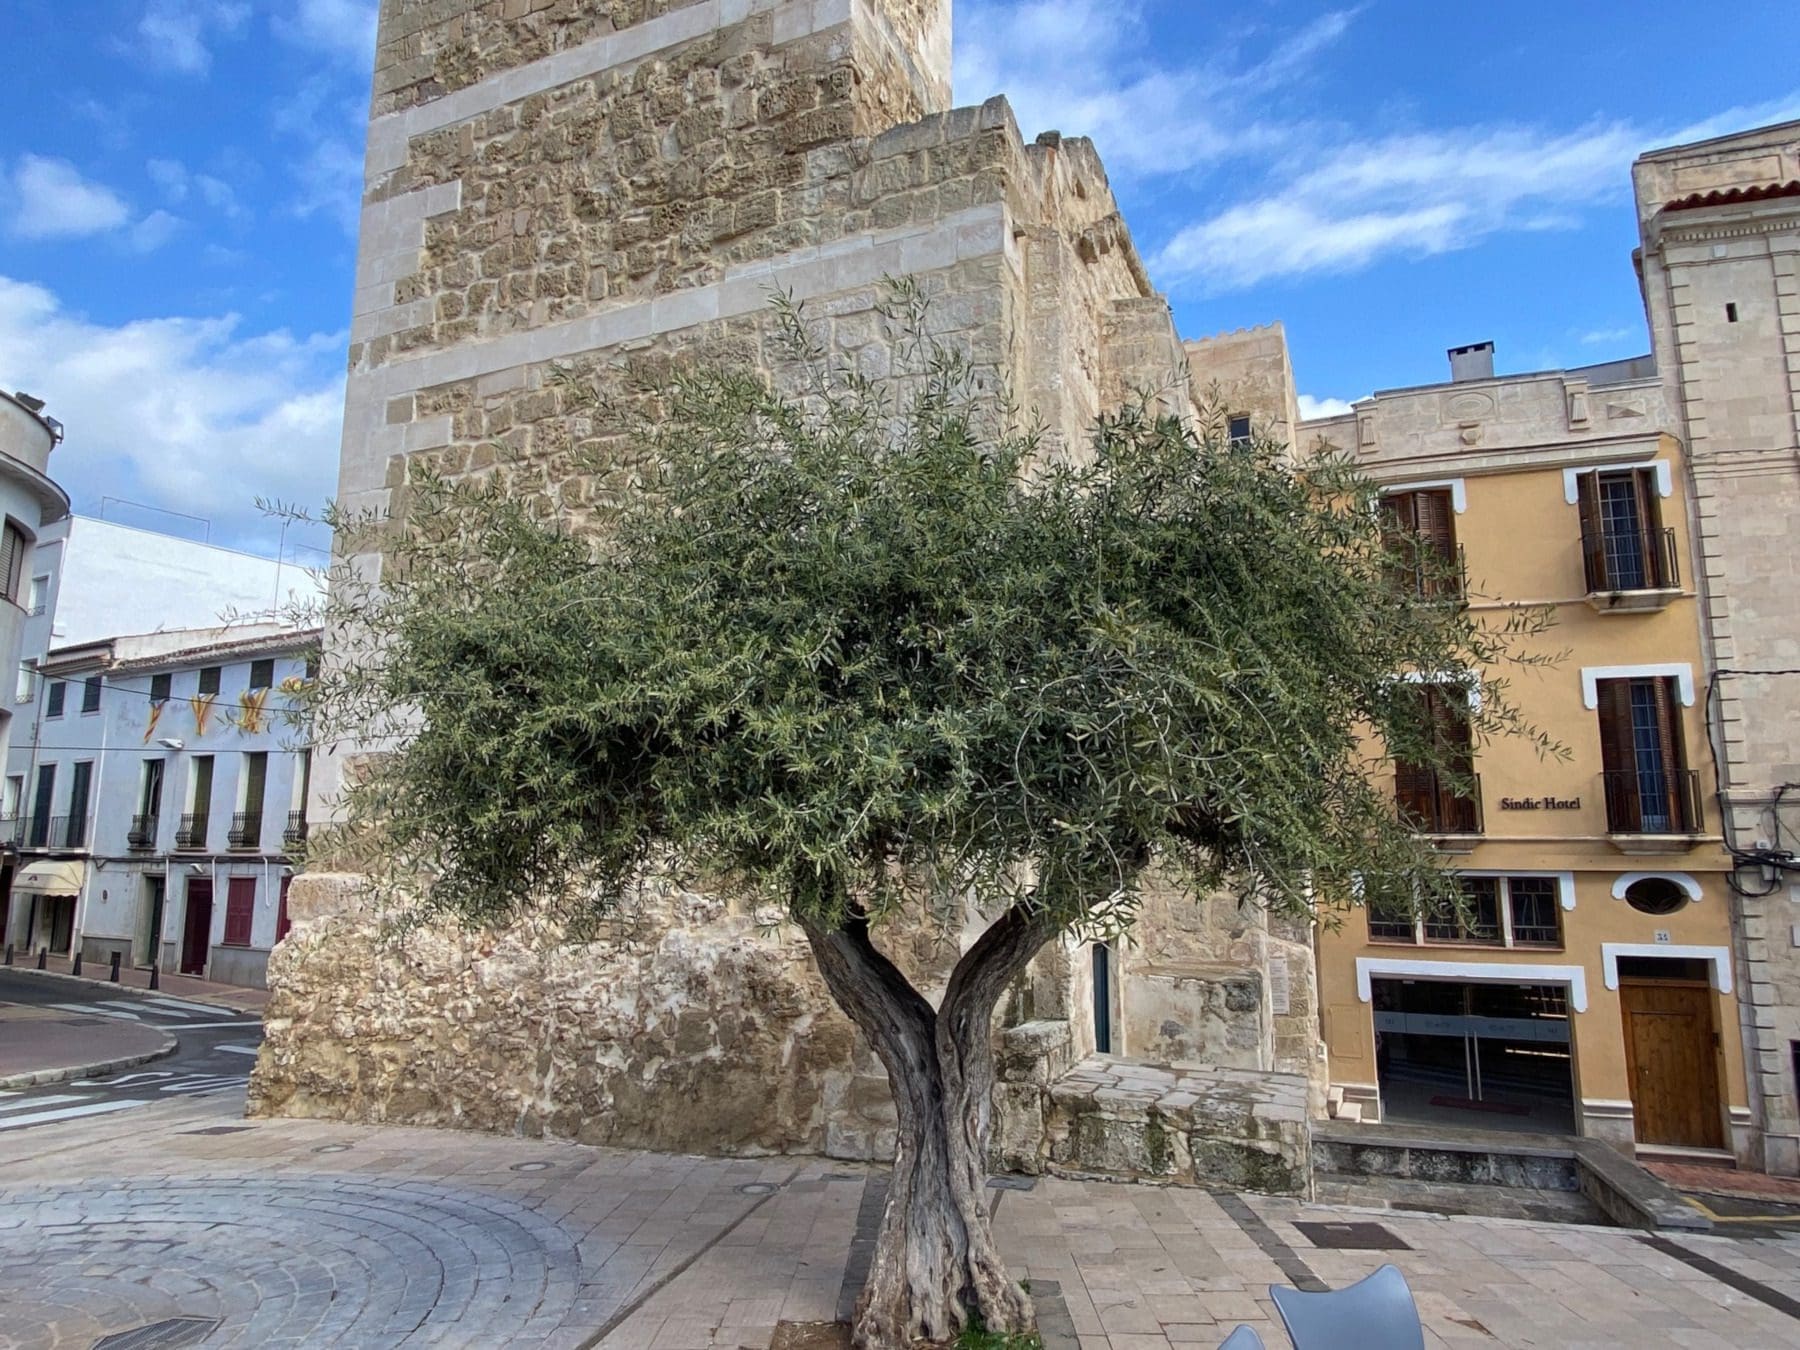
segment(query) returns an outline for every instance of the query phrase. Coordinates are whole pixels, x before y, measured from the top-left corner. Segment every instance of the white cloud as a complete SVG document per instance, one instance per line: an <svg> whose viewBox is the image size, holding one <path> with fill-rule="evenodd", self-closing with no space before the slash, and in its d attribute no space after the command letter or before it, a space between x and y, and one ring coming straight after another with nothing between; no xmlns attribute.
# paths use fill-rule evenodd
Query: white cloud
<svg viewBox="0 0 1800 1350"><path fill-rule="evenodd" d="M1578 340L1582 345L1609 345L1635 339L1641 342L1645 340L1642 328L1620 326L1588 331L1579 335Z"/></svg>
<svg viewBox="0 0 1800 1350"><path fill-rule="evenodd" d="M1600 124L1558 135L1534 128L1460 128L1348 143L1302 163L1293 160L1274 193L1234 205L1178 231L1159 252L1154 265L1164 279L1221 291L1271 279L1354 270L1385 256L1423 256L1461 249L1501 230L1568 228L1581 220L1577 208L1628 194L1628 164L1647 141L1643 132L1622 124Z"/></svg>
<svg viewBox="0 0 1800 1350"><path fill-rule="evenodd" d="M1027 136L1046 127L1093 138L1116 181L1148 185L1166 205L1193 203L1165 241L1146 240L1152 274L1160 283L1214 293L1278 279L1357 270L1389 257L1416 257L1467 248L1498 232L1567 230L1582 226L1597 203L1626 199L1632 158L1652 147L1800 117L1800 93L1677 128L1598 121L1582 126L1477 124L1415 133L1363 134L1331 115L1295 111L1320 104L1302 95L1331 77L1319 69L1354 32L1363 6L1336 8L1286 30L1220 16L1202 50L1159 47L1146 0L973 0L959 14L955 77L959 104L1005 91Z"/></svg>
<svg viewBox="0 0 1800 1350"><path fill-rule="evenodd" d="M1297 398L1299 416L1303 420L1314 420L1324 418L1332 418L1350 414L1354 410L1350 401L1332 397L1319 398L1302 393Z"/></svg>
<svg viewBox="0 0 1800 1350"><path fill-rule="evenodd" d="M0 364L12 386L31 389L67 427L67 440L52 460L52 473L81 507L94 507L102 494L134 496L148 504L211 518L215 543L262 544L273 532L253 504L258 494L318 505L331 493L336 475L343 396L342 334L247 333L239 316L151 318L109 327L67 310L50 290L0 276Z"/></svg>
<svg viewBox="0 0 1800 1350"><path fill-rule="evenodd" d="M290 42L324 52L352 69L367 72L373 63L378 5L377 0L297 0L291 15L274 19L277 33Z"/></svg>
<svg viewBox="0 0 1800 1350"><path fill-rule="evenodd" d="M250 7L239 0L148 0L136 30L143 54L157 67L180 74L201 75L210 70L212 55L209 40L214 34L229 35L243 28Z"/></svg>
<svg viewBox="0 0 1800 1350"><path fill-rule="evenodd" d="M83 177L77 168L65 160L24 153L0 190L0 196L6 199L9 232L18 237L35 240L84 237L109 232L125 224L131 215L127 204L110 189Z"/></svg>
<svg viewBox="0 0 1800 1350"><path fill-rule="evenodd" d="M184 223L180 218L161 209L152 212L132 226L126 237L127 245L134 253L146 254L158 250L171 239Z"/></svg>
<svg viewBox="0 0 1800 1350"><path fill-rule="evenodd" d="M299 192L293 204L294 213L303 218L320 215L332 220L351 238L356 238L360 220L364 162L361 150L347 140L327 138L319 140L294 167Z"/></svg>
<svg viewBox="0 0 1800 1350"><path fill-rule="evenodd" d="M1251 114L1254 95L1266 81L1298 59L1284 54L1293 40L1244 69L1158 64L1143 0L1028 0L1018 5L981 4L957 15L954 81L957 103L966 104L1005 92L1026 137L1051 129L1093 139L1111 173L1122 178L1146 178L1185 171L1232 156L1267 151L1281 135ZM1306 30L1315 49L1346 27L1329 14Z"/></svg>
<svg viewBox="0 0 1800 1350"><path fill-rule="evenodd" d="M168 202L175 204L185 203L191 196L196 196L205 204L229 218L236 219L246 214L231 186L219 178L203 173L192 173L179 161L155 157L146 163L146 172Z"/></svg>

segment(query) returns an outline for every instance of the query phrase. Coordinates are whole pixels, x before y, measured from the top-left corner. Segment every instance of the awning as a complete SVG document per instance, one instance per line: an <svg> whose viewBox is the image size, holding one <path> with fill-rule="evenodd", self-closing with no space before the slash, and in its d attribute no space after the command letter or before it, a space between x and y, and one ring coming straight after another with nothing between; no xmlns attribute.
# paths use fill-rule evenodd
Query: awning
<svg viewBox="0 0 1800 1350"><path fill-rule="evenodd" d="M40 860L29 864L18 871L13 878L13 890L62 895L77 895L81 891L88 863L76 860Z"/></svg>

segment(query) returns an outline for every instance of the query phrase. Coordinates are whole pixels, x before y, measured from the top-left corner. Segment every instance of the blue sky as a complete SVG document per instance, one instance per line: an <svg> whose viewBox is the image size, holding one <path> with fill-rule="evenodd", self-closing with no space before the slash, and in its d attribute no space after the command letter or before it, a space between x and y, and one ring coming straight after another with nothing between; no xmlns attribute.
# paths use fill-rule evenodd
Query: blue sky
<svg viewBox="0 0 1800 1350"><path fill-rule="evenodd" d="M1501 0L1481 6L1390 0L1351 5L1285 0L958 0L957 102L1008 93L1027 137L1048 128L1095 137L1140 248L1188 337L1283 319L1302 392L1321 402L1444 377L1446 346L1493 338L1502 371L1584 364L1648 350L1631 262L1630 159L1643 148L1800 116L1800 3L1745 0L1705 8L1671 0ZM374 0L6 0L10 77L0 84L0 384L43 395L70 430L55 470L84 512L113 497L207 518L215 541L270 548L277 531L253 506L257 496L321 502L334 483ZM112 501L108 517L197 536L194 523Z"/></svg>

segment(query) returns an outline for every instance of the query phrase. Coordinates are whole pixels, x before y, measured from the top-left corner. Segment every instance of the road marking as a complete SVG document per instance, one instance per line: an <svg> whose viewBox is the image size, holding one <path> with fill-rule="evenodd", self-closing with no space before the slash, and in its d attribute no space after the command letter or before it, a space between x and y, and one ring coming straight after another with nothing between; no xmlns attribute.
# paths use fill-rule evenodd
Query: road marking
<svg viewBox="0 0 1800 1350"><path fill-rule="evenodd" d="M10 1115L0 1119L0 1132L32 1125L118 1111L147 1104L141 1100L127 1100L96 1102L22 1115Z"/></svg>
<svg viewBox="0 0 1800 1350"><path fill-rule="evenodd" d="M197 1093L244 1085L246 1079L239 1075L198 1075L160 1086L157 1090L164 1093Z"/></svg>
<svg viewBox="0 0 1800 1350"><path fill-rule="evenodd" d="M259 1054L259 1048L254 1046L230 1045L220 1045L213 1048L219 1051L252 1056Z"/></svg>
<svg viewBox="0 0 1800 1350"><path fill-rule="evenodd" d="M147 996L143 1001L150 1004L163 1006L204 1015L218 1014L222 1009L212 1005L206 1005L163 996Z"/></svg>
<svg viewBox="0 0 1800 1350"><path fill-rule="evenodd" d="M59 1094L17 1101L6 1105L0 1105L0 1114L21 1110L29 1110L40 1107L63 1103L82 1101L84 1098L78 1095L63 1095Z"/></svg>
<svg viewBox="0 0 1800 1350"><path fill-rule="evenodd" d="M62 1010L87 1015L95 1015L114 1018L120 1020L140 1021L136 1013L113 1009L101 1004L81 1004L55 1003L48 1006Z"/></svg>

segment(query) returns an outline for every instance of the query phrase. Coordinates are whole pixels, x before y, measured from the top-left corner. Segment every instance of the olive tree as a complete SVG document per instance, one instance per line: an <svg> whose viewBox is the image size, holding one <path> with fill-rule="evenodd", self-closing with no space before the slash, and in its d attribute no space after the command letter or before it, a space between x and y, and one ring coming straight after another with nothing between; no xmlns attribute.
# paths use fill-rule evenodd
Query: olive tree
<svg viewBox="0 0 1800 1350"><path fill-rule="evenodd" d="M392 518L336 521L384 556L379 579L345 570L329 601L336 649L318 689L323 735L378 744L346 795L350 827L371 867L431 913L487 923L546 906L578 928L618 907L647 874L675 871L779 909L805 937L827 988L885 1065L898 1112L898 1154L855 1334L863 1348L1031 1326L1031 1306L998 1257L984 1206L996 1001L1048 942L1098 925L1127 928L1148 878L1200 899L1226 885L1293 915L1357 893L1432 897L1446 882L1369 769L1382 752L1460 772L1405 674L1481 671L1469 715L1477 735L1520 729L1497 677L1530 618L1483 625L1464 607L1398 587L1369 486L1329 456L1298 464L1269 442L1233 443L1143 397L1101 418L1079 453L1053 453L986 389L986 376L923 334L929 319L904 296L894 316L911 374L877 387L808 345L801 315L777 306L800 380L711 367L675 371L632 406L596 497L609 504L578 529L511 488L508 465L451 482L418 463ZM982 918L934 1005L883 950L884 927Z"/></svg>

